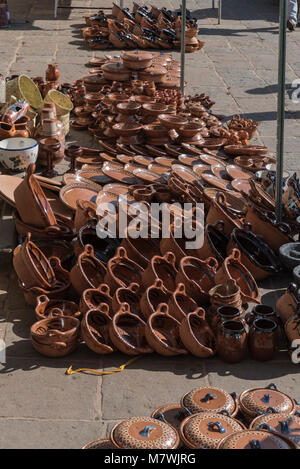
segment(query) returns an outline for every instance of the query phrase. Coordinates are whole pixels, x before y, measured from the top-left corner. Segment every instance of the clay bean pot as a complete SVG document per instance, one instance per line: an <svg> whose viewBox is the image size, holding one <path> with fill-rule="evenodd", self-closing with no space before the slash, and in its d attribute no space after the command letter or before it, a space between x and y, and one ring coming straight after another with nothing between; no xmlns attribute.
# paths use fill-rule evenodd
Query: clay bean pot
<svg viewBox="0 0 300 469"><path fill-rule="evenodd" d="M141 286L144 270L141 266L132 260L128 258L127 253L124 247L119 247L116 252L115 257L109 260L107 267L107 272L105 276L105 281L109 286L112 294L114 294L117 288L122 287L128 287L130 284L135 283Z"/></svg>
<svg viewBox="0 0 300 469"><path fill-rule="evenodd" d="M295 407L295 402L290 396L278 390L276 384L271 383L264 388L257 388L244 391L239 397L239 405L247 422L251 422L255 418L267 412L282 413L287 413L291 415L294 413Z"/></svg>
<svg viewBox="0 0 300 469"><path fill-rule="evenodd" d="M216 311L211 320L211 328L216 335L219 331L223 322L227 321L231 321L242 318L242 315L240 309L233 306L229 306L226 305L218 307Z"/></svg>
<svg viewBox="0 0 300 469"><path fill-rule="evenodd" d="M14 191L14 196L16 207L19 213L20 218L23 223L37 227L40 229L48 227L56 224L56 219L51 207L38 181L34 176L35 166L34 164L30 164L27 168L26 174L23 180ZM31 210L27 210L29 206Z"/></svg>
<svg viewBox="0 0 300 469"><path fill-rule="evenodd" d="M180 404L176 403L168 404L159 407L153 411L151 417L161 421L169 424L178 431L183 420L189 415L188 412L183 409ZM179 447L180 448L184 447L182 441Z"/></svg>
<svg viewBox="0 0 300 469"><path fill-rule="evenodd" d="M238 411L237 394L233 393L230 394L224 390L216 387L208 386L210 387L201 387L194 389L186 394L181 399L181 406L191 414L197 414L205 412L211 412L228 414L231 417L235 417Z"/></svg>
<svg viewBox="0 0 300 469"><path fill-rule="evenodd" d="M130 312L130 306L124 302L117 314L115 314L109 326L109 333L111 341L118 350L128 355L136 355L153 352L152 348L148 344L145 335L146 324L142 319Z"/></svg>
<svg viewBox="0 0 300 469"><path fill-rule="evenodd" d="M197 250L197 256L201 259L205 259L209 257L215 257L221 265L226 257L226 247L229 240L228 236L224 232L224 221L219 220L214 224L206 224L204 232L204 240L202 248Z"/></svg>
<svg viewBox="0 0 300 469"><path fill-rule="evenodd" d="M84 315L90 310L94 310L99 309L101 305L106 304L108 307L108 313L111 317L113 316L112 303L112 299L108 285L102 283L96 288L92 289L88 289L83 292L80 301L80 312Z"/></svg>
<svg viewBox="0 0 300 469"><path fill-rule="evenodd" d="M138 78L141 80L148 81L156 83L160 83L163 79L163 77L167 74L167 70L163 67L158 65L154 65L138 72Z"/></svg>
<svg viewBox="0 0 300 469"><path fill-rule="evenodd" d="M258 318L253 321L253 322L250 328L248 341L250 354L253 359L259 361L264 361L271 360L274 354L276 348L277 336L277 330L278 326L276 322L270 319Z"/></svg>
<svg viewBox="0 0 300 469"><path fill-rule="evenodd" d="M101 67L102 72L105 79L115 81L129 81L131 77L131 71L129 70L124 66L123 66L121 62L110 62L103 64Z"/></svg>
<svg viewBox="0 0 300 469"><path fill-rule="evenodd" d="M176 283L183 283L185 286L187 295L191 297L199 304L209 304L210 299L209 295L209 291L215 284L214 278L218 264L215 258L209 258L203 261L195 257L183 257L180 262L178 273L176 277Z"/></svg>
<svg viewBox="0 0 300 469"><path fill-rule="evenodd" d="M127 238L123 238L121 245L126 250L127 254L130 259L134 259L136 263L137 263L144 269L146 269L149 263L154 255L159 255L160 251L159 250L159 241L155 239L147 238L138 238L134 239L129 237L125 237ZM127 230L127 235L131 234Z"/></svg>
<svg viewBox="0 0 300 469"><path fill-rule="evenodd" d="M103 263L98 260L95 256L93 247L90 245L86 245L82 254L79 255L76 265L71 269L70 276L72 284L79 296L87 289L93 288L97 288L103 281L106 274L106 269Z"/></svg>
<svg viewBox="0 0 300 469"><path fill-rule="evenodd" d="M78 305L71 301L54 299L50 300L46 295L42 295L37 298L37 304L35 310L37 320L41 320L53 316L59 312L60 315L65 316L80 318L81 314L80 310Z"/></svg>
<svg viewBox="0 0 300 469"><path fill-rule="evenodd" d="M233 249L230 255L225 259L223 263L217 271L215 277L215 281L218 283L223 283L227 280L234 279L241 290L241 294L242 302L245 303L249 302L260 303L260 296L259 292L258 287L253 277L249 271L241 262L241 252L237 249Z"/></svg>
<svg viewBox="0 0 300 469"><path fill-rule="evenodd" d="M215 224L218 220L222 220L224 224L224 233L229 236L234 228L241 228L242 224L239 218L233 212L228 210L228 205L226 199L225 193L218 192L215 199L211 200L210 208L207 215L206 222L208 224Z"/></svg>
<svg viewBox="0 0 300 469"><path fill-rule="evenodd" d="M111 439L97 439L99 440L94 440L88 443L81 448L82 450L99 449L116 449L116 448L110 440Z"/></svg>
<svg viewBox="0 0 300 469"><path fill-rule="evenodd" d="M235 228L231 234L231 238L227 248L228 255L235 248L239 249L241 253L241 262L249 271L253 276L255 280L261 280L279 271L281 267L278 259L274 252L261 238L256 236L251 230L251 224L246 223L243 228Z"/></svg>
<svg viewBox="0 0 300 469"><path fill-rule="evenodd" d="M242 361L245 357L247 352L247 333L245 329L244 323L240 320L236 320L234 321L226 321L220 325L221 327L217 336L217 351L219 356L222 361L229 363L238 363Z"/></svg>
<svg viewBox="0 0 300 469"><path fill-rule="evenodd" d="M165 292L169 294L175 291L176 287L176 276L178 272L175 266L175 257L172 252L168 252L163 256L154 256L148 266L143 273L142 278L142 283L144 288L148 288L154 283L156 279L161 279L163 283L163 287Z"/></svg>
<svg viewBox="0 0 300 469"><path fill-rule="evenodd" d="M127 303L130 307L130 312L135 315L140 316L141 312L140 303L139 292L140 286L137 284L133 283L127 287L121 287L116 290L112 300L112 310L115 315L120 309L123 303Z"/></svg>
<svg viewBox="0 0 300 469"><path fill-rule="evenodd" d="M168 302L169 314L180 322L185 319L188 314L194 312L198 309L198 304L192 299L194 298L189 297L186 293L185 287L183 283L179 283L175 291L171 295Z"/></svg>
<svg viewBox="0 0 300 469"><path fill-rule="evenodd" d="M300 416L292 415L284 413L276 414L271 413L269 414L260 416L255 418L251 423L249 428L256 430L266 430L270 432L274 432L293 441L297 446L298 450L300 447Z"/></svg>
<svg viewBox="0 0 300 469"><path fill-rule="evenodd" d="M295 443L288 438L282 436L278 434L263 430L248 430L236 432L223 438L218 444L216 449L221 450L246 450L259 449L276 450L296 449Z"/></svg>
<svg viewBox="0 0 300 469"><path fill-rule="evenodd" d="M279 299L276 304L276 312L280 317L283 323L284 323L290 318L294 316L300 307L300 291L295 283L291 283L288 287L283 295Z"/></svg>
<svg viewBox="0 0 300 469"><path fill-rule="evenodd" d="M204 309L200 308L196 311L191 313L188 313L182 321L179 327L179 333L182 341L187 350L195 356L201 358L208 358L214 356L216 352L216 343L214 334L205 319L205 313Z"/></svg>
<svg viewBox="0 0 300 469"><path fill-rule="evenodd" d="M226 305L235 307L242 311L242 304L240 290L239 286L236 284L235 280L229 280L212 288L209 292L212 312L215 313L220 306L224 306Z"/></svg>
<svg viewBox="0 0 300 469"><path fill-rule="evenodd" d="M14 253L13 262L14 268L19 279L23 284L25 288L38 287L48 289L52 289L56 281L55 274L51 265L40 249L31 240L31 233L28 233L23 245L20 245L15 248Z"/></svg>
<svg viewBox="0 0 300 469"><path fill-rule="evenodd" d="M87 224L90 219L95 218L97 206L92 202L85 200L77 200L76 203L77 207L74 219L74 228L77 234L79 232L80 228L81 228Z"/></svg>
<svg viewBox="0 0 300 469"><path fill-rule="evenodd" d="M154 282L154 284L147 288L143 294L140 300L140 305L141 311L144 317L148 318L155 313L160 303L168 303L169 298L169 294L165 291L162 280L157 278Z"/></svg>
<svg viewBox="0 0 300 469"><path fill-rule="evenodd" d="M95 310L89 310L85 315L81 323L81 331L82 337L88 347L96 353L99 354L109 354L113 352L114 348L111 343L109 336L109 323L111 322L111 318L109 316L109 308L107 304L103 303Z"/></svg>
<svg viewBox="0 0 300 469"><path fill-rule="evenodd" d="M245 319L248 325L252 325L253 321L256 319L260 318L275 321L278 325L279 317L274 310L273 307L261 304L260 305L256 305L252 310L252 311L247 313L245 317Z"/></svg>
<svg viewBox="0 0 300 469"><path fill-rule="evenodd" d="M145 331L147 341L152 348L159 354L165 356L174 356L188 353L181 341L179 334L179 329L180 323L168 314L168 304L163 303L158 306L157 311L149 317L147 323Z"/></svg>
<svg viewBox="0 0 300 469"><path fill-rule="evenodd" d="M153 54L149 53L150 52L141 51L137 49L134 53L134 51L127 52L123 52L122 57L124 65L129 69L136 70L142 70L148 68L152 63L153 58Z"/></svg>

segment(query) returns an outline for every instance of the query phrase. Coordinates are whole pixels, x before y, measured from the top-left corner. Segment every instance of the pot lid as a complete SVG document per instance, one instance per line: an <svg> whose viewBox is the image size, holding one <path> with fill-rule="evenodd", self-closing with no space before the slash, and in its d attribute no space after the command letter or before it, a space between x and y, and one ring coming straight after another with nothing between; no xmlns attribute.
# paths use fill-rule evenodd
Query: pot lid
<svg viewBox="0 0 300 469"><path fill-rule="evenodd" d="M154 65L154 66L149 67L139 73L152 76L157 75L164 75L168 72L167 71L164 67L160 66L158 66Z"/></svg>
<svg viewBox="0 0 300 469"><path fill-rule="evenodd" d="M183 407L187 409L193 414L201 412L218 412L222 410L227 410L231 416L235 412L236 408L236 404L234 398L230 394L223 390L218 388L212 387L202 387L193 390L183 396L181 403Z"/></svg>
<svg viewBox="0 0 300 469"><path fill-rule="evenodd" d="M188 413L180 404L176 403L177 404L169 404L162 406L158 408L152 413L152 417L156 419L160 420L171 425L178 430L182 422L188 415Z"/></svg>
<svg viewBox="0 0 300 469"><path fill-rule="evenodd" d="M101 69L105 71L116 73L121 72L126 72L131 73L131 71L125 67L124 66L121 62L109 62L103 65L102 65Z"/></svg>
<svg viewBox="0 0 300 469"><path fill-rule="evenodd" d="M212 412L201 412L187 417L181 425L180 432L181 437L187 446L193 448L215 449L220 440L233 433L242 431L244 428L242 424L228 416Z"/></svg>
<svg viewBox="0 0 300 469"><path fill-rule="evenodd" d="M86 450L87 449L116 449L115 447L109 439L99 439L86 444L82 449Z"/></svg>
<svg viewBox="0 0 300 469"><path fill-rule="evenodd" d="M245 430L243 431L234 433L223 439L218 445L218 449L295 449L293 442L285 438L280 435L275 434L262 430Z"/></svg>
<svg viewBox="0 0 300 469"><path fill-rule="evenodd" d="M180 440L177 431L170 425L159 420L149 417L134 417L122 421L113 428L111 432L111 440L115 443L117 447L125 449L173 449L177 448Z"/></svg>
<svg viewBox="0 0 300 469"><path fill-rule="evenodd" d="M300 448L300 416L292 415L284 413L276 414L263 415L256 418L251 424L251 429L262 430L266 430L271 432L275 432L281 435L290 439Z"/></svg>
<svg viewBox="0 0 300 469"><path fill-rule="evenodd" d="M134 62L138 62L146 60L150 60L153 59L154 55L149 52L138 50L136 51L125 52L122 54L122 58L129 61Z"/></svg>
<svg viewBox="0 0 300 469"><path fill-rule="evenodd" d="M240 404L243 410L247 413L253 415L258 415L261 413L266 413L267 411L271 411L275 413L282 412L290 413L294 410L295 404L292 398L291 398L286 394L282 392L277 390L276 386L272 383L265 388L260 388L248 390L243 392L240 397Z"/></svg>

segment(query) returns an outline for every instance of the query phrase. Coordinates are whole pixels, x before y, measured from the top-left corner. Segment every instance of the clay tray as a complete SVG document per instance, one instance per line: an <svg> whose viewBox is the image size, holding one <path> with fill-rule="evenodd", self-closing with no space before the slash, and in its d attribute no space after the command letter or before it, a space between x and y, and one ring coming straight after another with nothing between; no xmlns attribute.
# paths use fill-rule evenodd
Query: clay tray
<svg viewBox="0 0 300 469"><path fill-rule="evenodd" d="M94 202L96 199L98 193L101 188L95 190L95 185L89 184L74 183L65 186L61 189L60 194L60 198L63 203L68 207L76 212L77 204L76 204L77 200L86 200Z"/></svg>

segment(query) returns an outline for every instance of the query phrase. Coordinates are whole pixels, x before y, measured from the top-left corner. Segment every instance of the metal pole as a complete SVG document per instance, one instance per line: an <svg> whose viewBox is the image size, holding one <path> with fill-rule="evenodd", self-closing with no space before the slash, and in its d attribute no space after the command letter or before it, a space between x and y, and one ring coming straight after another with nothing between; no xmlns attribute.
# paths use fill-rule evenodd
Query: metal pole
<svg viewBox="0 0 300 469"><path fill-rule="evenodd" d="M222 8L222 0L219 0L218 16L218 24L221 24Z"/></svg>
<svg viewBox="0 0 300 469"><path fill-rule="evenodd" d="M186 17L186 0L182 0L181 19L181 72L180 83L180 87L182 94L183 96L184 94L184 87L185 67L185 37Z"/></svg>
<svg viewBox="0 0 300 469"><path fill-rule="evenodd" d="M120 0L120 8L122 8L123 10L124 6L124 0Z"/></svg>
<svg viewBox="0 0 300 469"><path fill-rule="evenodd" d="M278 75L278 91L277 114L277 152L276 185L276 215L277 221L281 221L282 217L282 201L283 189L282 185L283 179L283 169L284 147L284 134L285 112L285 89L286 67L286 36L287 14L287 0L280 0L280 20L279 43L279 52Z"/></svg>

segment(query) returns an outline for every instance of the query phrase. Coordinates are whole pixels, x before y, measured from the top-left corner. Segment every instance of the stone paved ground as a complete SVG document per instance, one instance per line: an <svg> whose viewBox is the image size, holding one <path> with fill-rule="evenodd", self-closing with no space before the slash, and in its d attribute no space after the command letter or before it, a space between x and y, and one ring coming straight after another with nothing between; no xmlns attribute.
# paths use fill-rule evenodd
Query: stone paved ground
<svg viewBox="0 0 300 469"><path fill-rule="evenodd" d="M104 436L118 419L135 415L149 415L153 409L161 404L178 401L182 394L194 387L209 384L223 387L229 391L238 391L275 381L280 388L300 399L299 366L291 365L286 352L278 352L274 360L265 364L247 360L237 365L227 365L216 359L205 361L190 357L164 358L155 355L140 359L122 373L101 377L79 374L70 377L65 375L65 370L71 364L75 367L87 367L106 370L124 363L127 358L119 354L107 357L97 357L83 345L73 355L59 360L43 358L32 349L29 339L29 328L34 319L33 311L25 304L7 258L0 258L0 338L5 340L7 347L7 360L0 373L0 448L78 448L88 441ZM212 10L210 0L189 0L188 6L199 19L203 39L207 44L203 51L187 56L188 93L204 91L216 100L215 112L229 116L238 112L261 122L258 141L265 142L274 152L276 144L276 108L278 31L277 6L270 0L225 0L222 25L217 25L216 12ZM90 10L61 8L57 20L53 20L53 0L9 0L13 26L8 30L0 30L0 72L9 74L22 72L32 76L43 75L47 64L55 60L59 65L62 81L72 81L87 72L85 65L92 54L85 49L80 34L82 18ZM300 104L293 104L290 98L292 81L300 78L300 29L288 35L286 142L285 167L290 170L299 169L300 119ZM288 274L265 281L262 286L263 302L272 305L289 280ZM94 6L109 7L112 3L107 0L72 1L72 6ZM1 244L5 243L4 238L11 239L11 224L8 216L1 230ZM180 2L165 0L164 4L170 8L178 8ZM81 139L83 134L72 134L70 139ZM60 0L67 7L70 1ZM277 286L277 293L271 292Z"/></svg>

